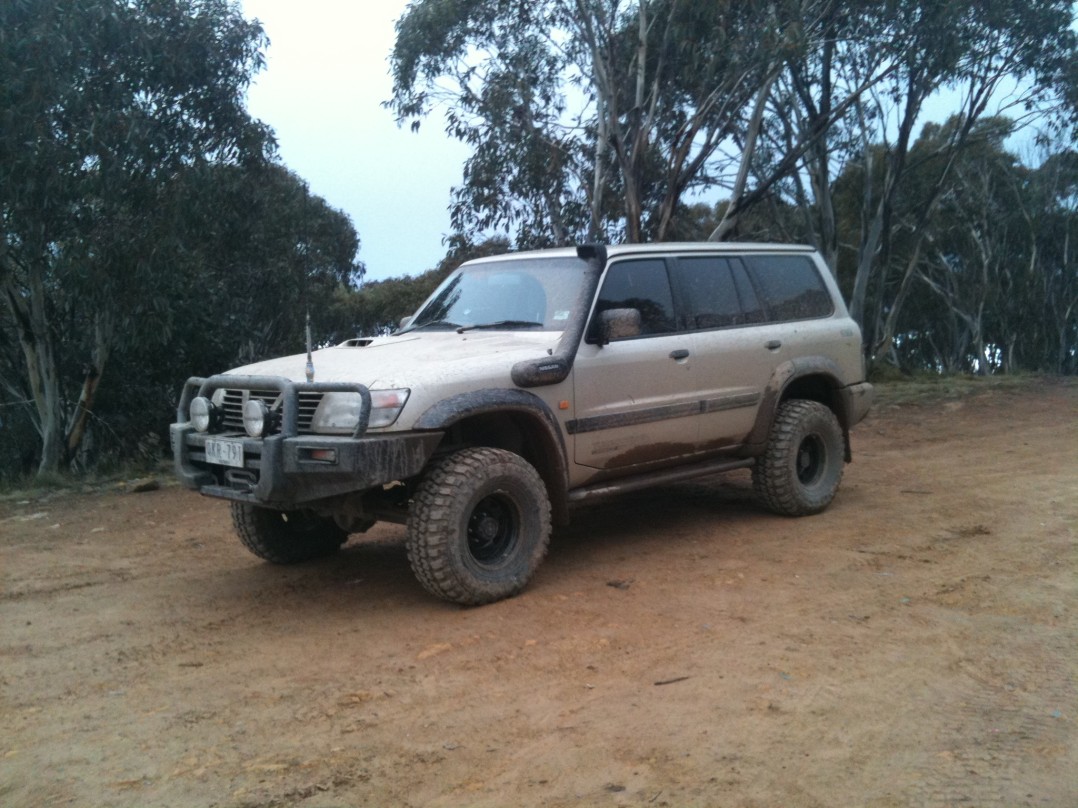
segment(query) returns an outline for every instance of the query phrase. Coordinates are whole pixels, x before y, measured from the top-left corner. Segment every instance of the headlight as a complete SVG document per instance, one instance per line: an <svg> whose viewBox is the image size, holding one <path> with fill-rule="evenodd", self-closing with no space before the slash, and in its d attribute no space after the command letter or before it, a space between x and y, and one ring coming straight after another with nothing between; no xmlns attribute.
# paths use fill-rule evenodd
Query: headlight
<svg viewBox="0 0 1078 808"><path fill-rule="evenodd" d="M242 412L244 427L248 435L253 438L261 438L265 430L269 411L265 403L259 399L251 398L244 404Z"/></svg>
<svg viewBox="0 0 1078 808"><path fill-rule="evenodd" d="M208 431L214 418L214 406L209 399L202 396L197 396L190 402L189 415L191 423L196 430L203 433Z"/></svg>
<svg viewBox="0 0 1078 808"><path fill-rule="evenodd" d="M358 422L363 400L357 393L326 393L315 414L311 426L313 432L328 434L353 434ZM410 391L406 389L371 390L371 409L368 426L373 428L389 426L394 423L404 406Z"/></svg>
<svg viewBox="0 0 1078 808"><path fill-rule="evenodd" d="M355 431L362 405L362 399L358 394L346 393L327 393L323 398L314 415L311 425L312 431L318 433L343 434L351 434Z"/></svg>

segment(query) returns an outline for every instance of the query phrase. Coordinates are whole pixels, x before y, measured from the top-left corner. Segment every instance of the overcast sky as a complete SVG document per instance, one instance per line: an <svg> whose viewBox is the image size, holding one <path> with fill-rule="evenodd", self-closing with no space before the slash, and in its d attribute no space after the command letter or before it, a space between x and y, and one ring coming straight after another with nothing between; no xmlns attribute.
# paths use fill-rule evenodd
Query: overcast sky
<svg viewBox="0 0 1078 808"><path fill-rule="evenodd" d="M448 208L451 187L458 184L467 149L444 135L440 116L427 119L418 133L398 128L391 112L380 105L392 94L387 57L394 43L394 24L403 12L408 0L241 0L246 17L260 19L269 38L266 67L257 77L249 95L249 111L275 130L283 163L308 182L313 193L350 215L361 240L359 258L367 265L367 280L422 272L436 265L446 252L441 239L450 231Z"/></svg>

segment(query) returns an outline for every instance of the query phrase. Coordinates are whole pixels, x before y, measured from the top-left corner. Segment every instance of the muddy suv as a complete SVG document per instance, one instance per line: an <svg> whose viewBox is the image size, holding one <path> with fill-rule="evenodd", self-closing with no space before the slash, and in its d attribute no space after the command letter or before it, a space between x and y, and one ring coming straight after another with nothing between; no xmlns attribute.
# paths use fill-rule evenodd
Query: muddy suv
<svg viewBox="0 0 1078 808"><path fill-rule="evenodd" d="M523 589L546 553L551 525L567 523L573 504L652 486L750 466L761 502L776 513L795 517L819 512L832 501L850 453L849 429L868 411L872 389L864 380L860 336L822 259L808 247L705 243L582 247L489 257L467 263L452 274L396 333L257 364L185 383L171 435L177 473L185 486L230 502L235 530L251 552L273 563L293 563L334 553L351 533L363 532L379 520L405 523L408 559L422 586L440 598L470 606L512 596Z"/></svg>

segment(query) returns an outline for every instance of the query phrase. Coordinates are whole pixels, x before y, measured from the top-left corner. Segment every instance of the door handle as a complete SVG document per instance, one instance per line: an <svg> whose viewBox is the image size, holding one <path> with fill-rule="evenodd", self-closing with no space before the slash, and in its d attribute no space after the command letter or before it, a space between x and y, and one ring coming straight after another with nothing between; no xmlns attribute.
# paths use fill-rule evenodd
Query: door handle
<svg viewBox="0 0 1078 808"><path fill-rule="evenodd" d="M771 340L764 344L768 350L777 350L782 347L782 342L779 340Z"/></svg>
<svg viewBox="0 0 1078 808"><path fill-rule="evenodd" d="M688 349L677 349L670 352L669 356L673 359L678 360L687 359L690 353Z"/></svg>

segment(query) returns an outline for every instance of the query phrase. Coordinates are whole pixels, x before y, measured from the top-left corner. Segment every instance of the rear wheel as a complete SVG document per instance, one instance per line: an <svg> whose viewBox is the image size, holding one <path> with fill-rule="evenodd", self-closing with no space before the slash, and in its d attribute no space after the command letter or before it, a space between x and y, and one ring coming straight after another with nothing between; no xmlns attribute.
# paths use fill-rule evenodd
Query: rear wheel
<svg viewBox="0 0 1078 808"><path fill-rule="evenodd" d="M782 404L773 423L764 455L758 458L753 470L754 491L769 509L780 515L799 516L817 513L825 509L835 496L843 473L844 455L844 440L841 428L833 412L827 406L815 401L793 399Z"/></svg>
<svg viewBox="0 0 1078 808"><path fill-rule="evenodd" d="M410 563L421 584L436 597L464 605L479 605L512 596L523 590L546 553L551 527L549 501L544 483L532 466L513 452L488 448L469 448L454 453L432 469L417 489L408 523L407 548Z"/></svg>
<svg viewBox="0 0 1078 808"><path fill-rule="evenodd" d="M274 564L292 564L326 556L336 552L347 539L348 534L331 519L321 517L308 510L284 511L271 510L248 504L233 502L231 506L233 525L244 546L257 556Z"/></svg>

